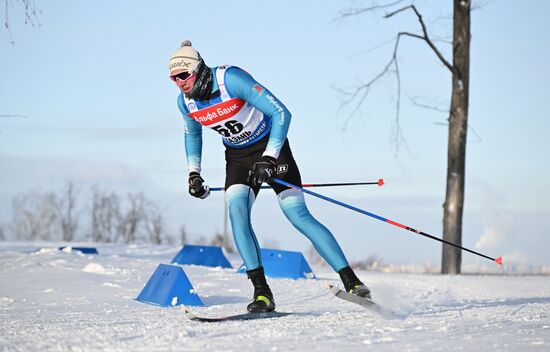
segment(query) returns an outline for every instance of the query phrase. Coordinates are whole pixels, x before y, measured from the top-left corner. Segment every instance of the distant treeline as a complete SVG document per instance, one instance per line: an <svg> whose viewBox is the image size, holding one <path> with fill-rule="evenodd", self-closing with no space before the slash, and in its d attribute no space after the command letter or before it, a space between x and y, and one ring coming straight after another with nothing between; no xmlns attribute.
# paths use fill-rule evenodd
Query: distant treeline
<svg viewBox="0 0 550 352"><path fill-rule="evenodd" d="M169 231L161 207L153 201L149 199L141 192L129 193L122 195L114 191L108 191L96 186L92 187L89 192L81 192L74 182L67 182L60 192L39 192L31 191L16 195L12 201L12 218L10 222L0 227L0 240L13 239L17 240L68 241L83 241L117 243L133 243L138 242L159 244L186 243L187 235L184 224L180 226L177 234ZM210 244L232 247L222 234L215 234ZM207 240L202 236L196 241L206 244Z"/></svg>

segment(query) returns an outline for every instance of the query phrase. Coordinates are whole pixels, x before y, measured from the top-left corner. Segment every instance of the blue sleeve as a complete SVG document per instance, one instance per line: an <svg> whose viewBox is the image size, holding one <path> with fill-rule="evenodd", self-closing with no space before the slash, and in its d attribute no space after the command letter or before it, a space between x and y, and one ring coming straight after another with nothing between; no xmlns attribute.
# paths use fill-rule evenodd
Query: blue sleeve
<svg viewBox="0 0 550 352"><path fill-rule="evenodd" d="M186 158L189 172L201 172L202 141L202 125L188 116L189 112L185 106L182 94L180 94L178 98L178 107L183 116L184 124L184 133Z"/></svg>
<svg viewBox="0 0 550 352"><path fill-rule="evenodd" d="M252 105L264 114L264 116L272 121L272 125L267 146L263 155L278 158L281 149L286 139L291 119L291 114L281 101L276 98L271 92L260 84L249 74L243 70L237 67L231 67L226 71L225 80L226 87L230 93L234 96L244 100Z"/></svg>

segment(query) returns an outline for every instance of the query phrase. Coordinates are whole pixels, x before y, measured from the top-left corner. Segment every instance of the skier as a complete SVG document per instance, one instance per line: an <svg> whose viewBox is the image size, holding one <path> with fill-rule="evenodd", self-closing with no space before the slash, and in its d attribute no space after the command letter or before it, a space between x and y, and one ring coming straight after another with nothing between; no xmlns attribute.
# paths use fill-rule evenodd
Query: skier
<svg viewBox="0 0 550 352"><path fill-rule="evenodd" d="M370 291L359 279L350 267L339 245L329 230L315 219L307 209L302 192L270 181L273 176L301 187L301 177L296 163L292 155L287 136L291 115L285 106L266 88L257 82L250 74L235 66L208 67L189 41L184 41L181 46L171 57L169 63L170 77L181 90L177 102L184 121L185 148L189 174L188 182L190 195L203 200L211 193L200 174L201 170L202 126L208 127L220 134L224 142L226 166L225 191L234 240L246 267L247 275L254 287L253 301L246 308L251 312L274 311L275 303L272 292L266 280L260 256L260 247L251 225L250 216L251 209L263 182L268 183L274 190L283 213L296 229L308 238L322 257L340 276L347 292L363 297L370 297Z"/></svg>

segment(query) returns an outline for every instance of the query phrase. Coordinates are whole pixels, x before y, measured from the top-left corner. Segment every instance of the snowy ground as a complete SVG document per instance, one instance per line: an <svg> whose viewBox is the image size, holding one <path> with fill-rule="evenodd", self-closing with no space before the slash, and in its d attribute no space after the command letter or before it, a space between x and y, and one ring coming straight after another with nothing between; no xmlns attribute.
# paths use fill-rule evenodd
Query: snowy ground
<svg viewBox="0 0 550 352"><path fill-rule="evenodd" d="M98 245L99 255L84 255L77 252L62 252L51 244L41 246L31 243L0 243L0 351L7 351L245 351L332 351L476 351L488 349L510 351L550 351L550 276L449 276L409 274L358 273L374 292L375 299L398 314L399 318L389 319L378 317L358 306L334 298L327 288L329 283L338 283L336 275L326 268L312 267L319 280L270 279L279 310L298 313L288 317L243 322L199 323L187 320L179 308L165 308L144 304L134 300L159 263L169 263L180 247L137 245ZM243 313L251 295L251 287L245 276L228 269L184 266L185 271L206 306L192 309L201 315L218 316L230 313ZM241 264L237 257L230 257L234 268Z"/></svg>

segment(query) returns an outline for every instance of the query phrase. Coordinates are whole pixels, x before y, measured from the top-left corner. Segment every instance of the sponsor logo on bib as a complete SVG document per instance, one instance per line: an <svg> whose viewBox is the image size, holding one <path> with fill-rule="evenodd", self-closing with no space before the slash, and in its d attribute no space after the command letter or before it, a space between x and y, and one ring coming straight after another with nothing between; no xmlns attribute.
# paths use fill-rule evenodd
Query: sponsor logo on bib
<svg viewBox="0 0 550 352"><path fill-rule="evenodd" d="M209 126L215 124L232 117L239 112L244 105L245 105L245 101L237 98L234 98L229 100L195 112L189 114L196 121L205 126Z"/></svg>

